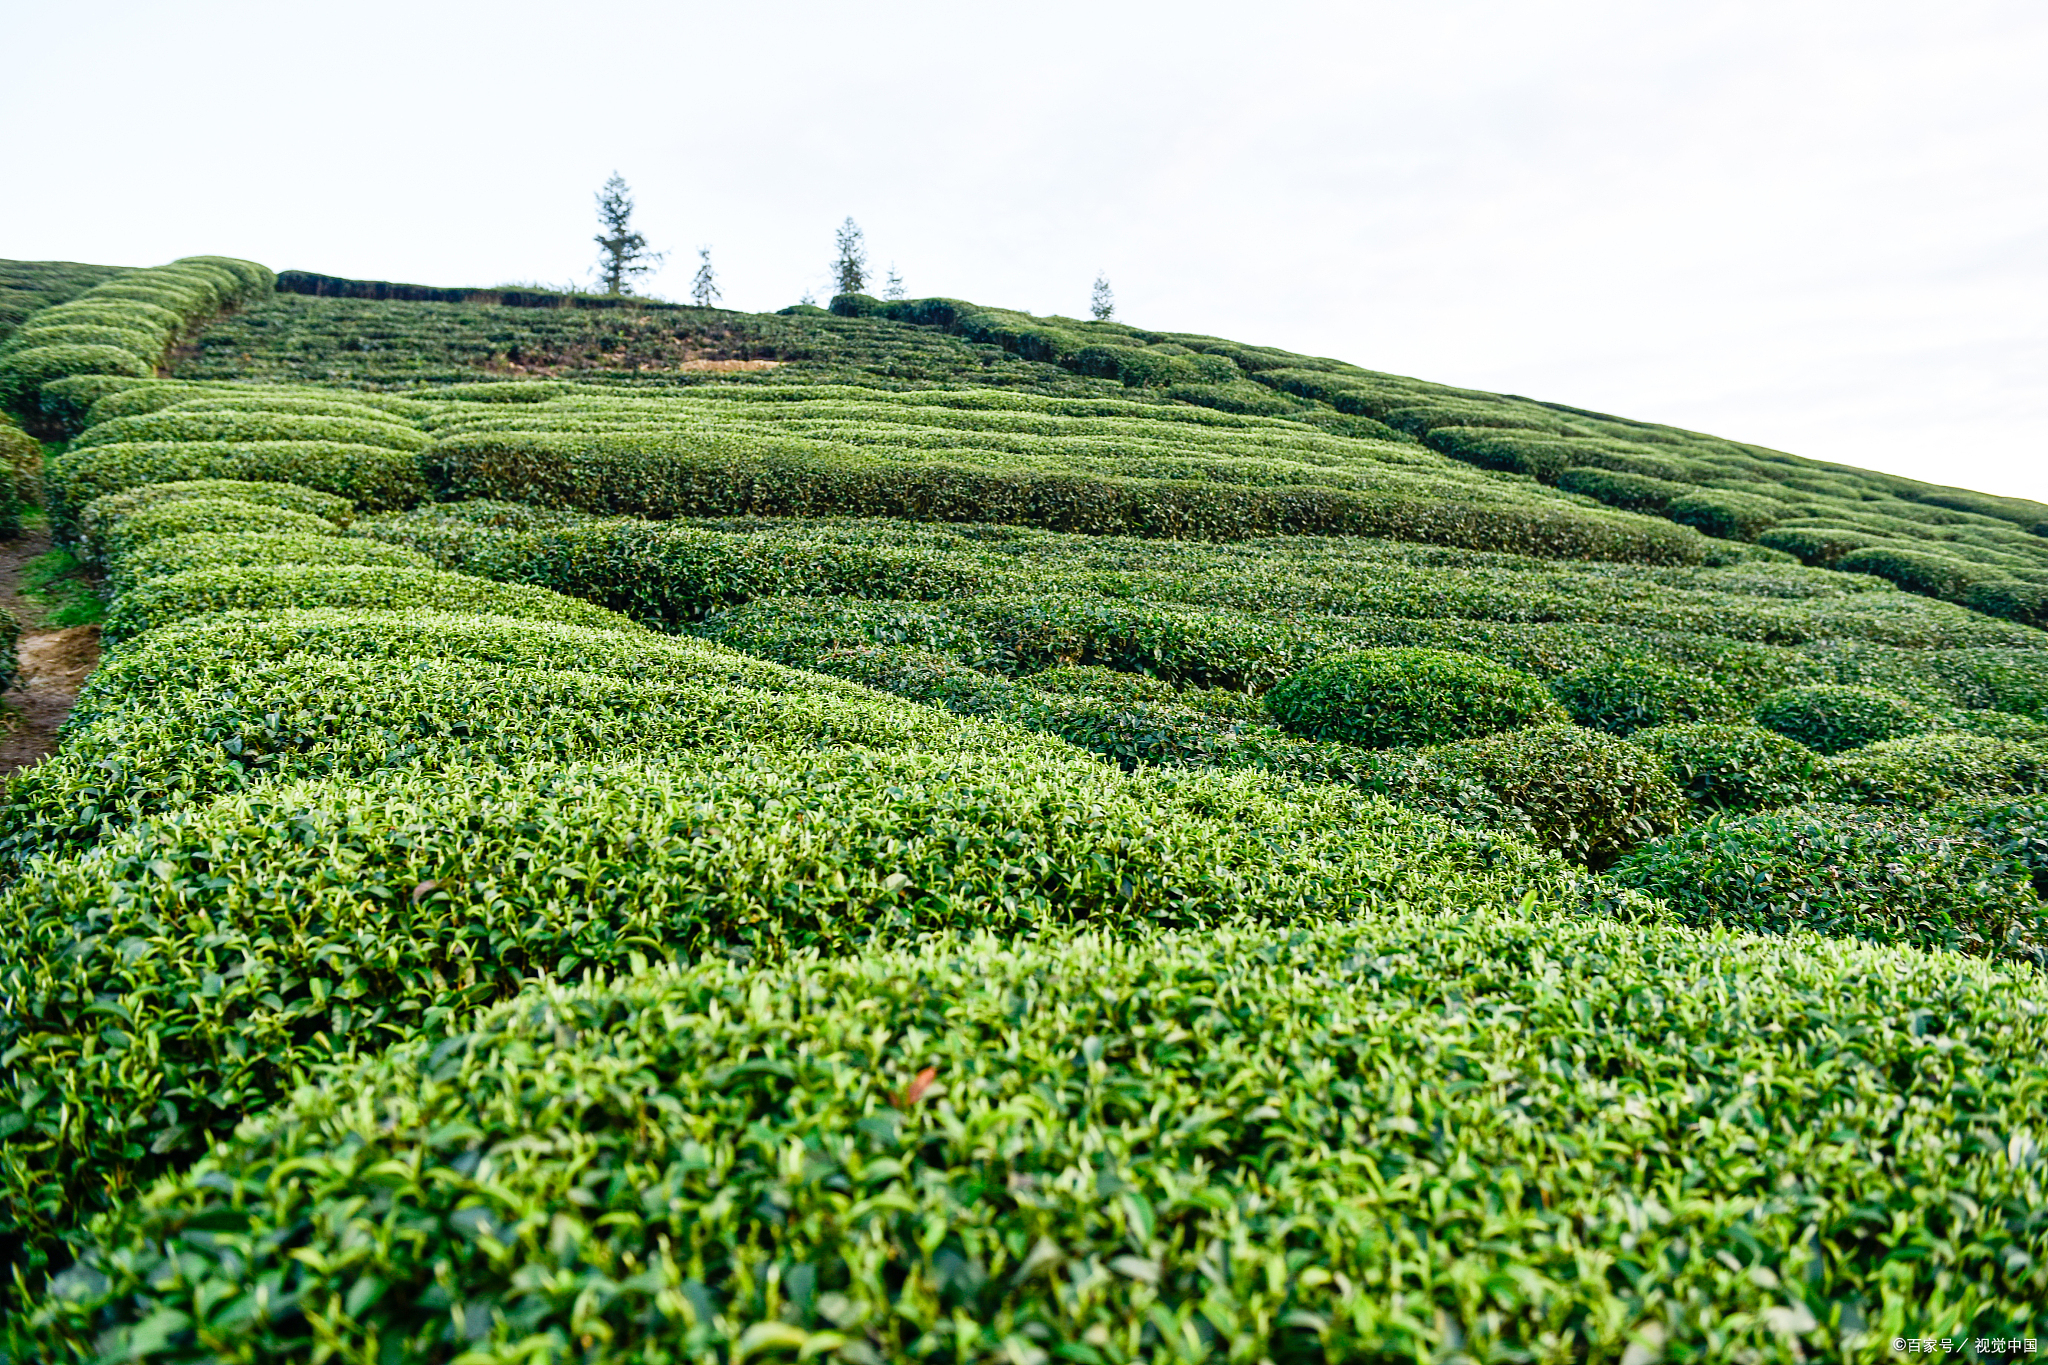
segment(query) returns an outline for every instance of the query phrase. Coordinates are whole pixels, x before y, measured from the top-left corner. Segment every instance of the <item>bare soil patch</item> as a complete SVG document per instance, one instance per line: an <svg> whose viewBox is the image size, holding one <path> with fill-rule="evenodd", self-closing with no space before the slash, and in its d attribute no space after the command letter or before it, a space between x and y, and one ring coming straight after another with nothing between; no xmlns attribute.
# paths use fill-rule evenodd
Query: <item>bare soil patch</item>
<svg viewBox="0 0 2048 1365"><path fill-rule="evenodd" d="M99 626L88 625L54 628L47 620L49 609L42 600L22 593L25 566L52 548L48 529L35 526L13 540L0 541L0 604L20 618L25 628L15 647L19 669L14 687L0 696L6 710L4 733L0 733L0 776L35 764L55 749L57 731L68 716L83 683L99 660Z"/></svg>

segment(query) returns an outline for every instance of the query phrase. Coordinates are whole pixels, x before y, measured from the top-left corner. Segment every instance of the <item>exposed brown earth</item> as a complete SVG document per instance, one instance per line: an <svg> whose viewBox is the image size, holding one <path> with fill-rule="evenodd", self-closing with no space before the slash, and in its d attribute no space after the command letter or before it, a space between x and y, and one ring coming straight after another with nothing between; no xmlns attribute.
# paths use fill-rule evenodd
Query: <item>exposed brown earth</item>
<svg viewBox="0 0 2048 1365"><path fill-rule="evenodd" d="M7 731L0 735L0 776L37 763L55 749L57 731L69 714L79 690L99 660L99 628L96 624L54 629L47 624L47 605L21 592L24 567L52 547L47 529L37 528L9 541L0 541L0 606L15 613L25 627L16 647L19 670L14 687L0 696L6 708Z"/></svg>

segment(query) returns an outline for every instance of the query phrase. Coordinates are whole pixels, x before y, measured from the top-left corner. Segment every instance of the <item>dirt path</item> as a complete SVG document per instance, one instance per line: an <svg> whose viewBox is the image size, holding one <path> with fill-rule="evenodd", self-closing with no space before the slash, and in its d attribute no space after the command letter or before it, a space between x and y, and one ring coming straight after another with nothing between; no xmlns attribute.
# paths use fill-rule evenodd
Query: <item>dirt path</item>
<svg viewBox="0 0 2048 1365"><path fill-rule="evenodd" d="M9 541L0 541L0 605L20 617L24 628L17 645L19 673L14 687L0 695L8 710L9 727L0 736L0 776L34 764L54 749L56 732L69 713L81 685L99 661L98 626L92 625L55 629L46 624L47 608L40 601L20 595L24 567L52 547L47 529L35 528Z"/></svg>

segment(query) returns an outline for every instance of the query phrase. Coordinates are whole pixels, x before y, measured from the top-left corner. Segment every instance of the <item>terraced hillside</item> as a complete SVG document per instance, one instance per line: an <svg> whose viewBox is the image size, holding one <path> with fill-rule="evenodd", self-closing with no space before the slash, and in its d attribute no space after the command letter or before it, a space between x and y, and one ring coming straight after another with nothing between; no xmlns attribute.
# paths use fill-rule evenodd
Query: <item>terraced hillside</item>
<svg viewBox="0 0 2048 1365"><path fill-rule="evenodd" d="M2048 507L1813 462L1716 438L1221 341L925 300L757 315L541 294L378 287L208 258L119 275L27 317L0 349L0 390L52 449L40 485L52 528L104 577L107 652L50 759L13 777L0 810L0 1218L14 1275L4 1347L13 1360L878 1360L1877 1359L1905 1336L1999 1356L2048 1317L2048 914Z"/></svg>

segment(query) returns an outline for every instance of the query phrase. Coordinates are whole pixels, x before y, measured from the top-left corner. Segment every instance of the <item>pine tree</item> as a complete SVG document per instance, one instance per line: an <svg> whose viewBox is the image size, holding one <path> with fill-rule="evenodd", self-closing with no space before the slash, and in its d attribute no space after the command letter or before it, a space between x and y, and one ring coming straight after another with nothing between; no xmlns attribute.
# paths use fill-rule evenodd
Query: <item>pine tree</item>
<svg viewBox="0 0 2048 1365"><path fill-rule="evenodd" d="M890 300L900 300L906 296L905 286L893 263L889 270L883 297Z"/></svg>
<svg viewBox="0 0 2048 1365"><path fill-rule="evenodd" d="M649 251L646 237L631 228L631 219L635 206L626 183L616 170L596 195L599 221L605 232L593 239L603 250L596 270L609 295L631 294L630 280L651 270L664 258L665 253Z"/></svg>
<svg viewBox="0 0 2048 1365"><path fill-rule="evenodd" d="M699 307L713 307L722 296L711 264L709 247L699 249L700 262L692 282L691 297L694 304Z"/></svg>
<svg viewBox="0 0 2048 1365"><path fill-rule="evenodd" d="M833 270L837 294L858 294L864 292L867 280L867 267L863 232L849 215L836 233L836 243L838 254Z"/></svg>
<svg viewBox="0 0 2048 1365"><path fill-rule="evenodd" d="M1114 315L1114 299L1110 284L1105 274L1099 272L1092 288L1090 311L1094 320L1101 321L1111 320Z"/></svg>

